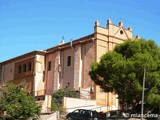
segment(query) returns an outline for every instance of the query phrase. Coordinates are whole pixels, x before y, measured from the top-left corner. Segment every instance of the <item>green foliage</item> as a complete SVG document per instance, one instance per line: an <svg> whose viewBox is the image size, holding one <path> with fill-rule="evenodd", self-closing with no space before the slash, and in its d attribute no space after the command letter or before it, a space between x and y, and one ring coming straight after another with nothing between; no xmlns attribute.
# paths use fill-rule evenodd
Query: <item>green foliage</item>
<svg viewBox="0 0 160 120"><path fill-rule="evenodd" d="M41 106L40 106L36 103L34 98L31 95L30 97L24 89L23 91L24 85L25 84L20 84L17 86L12 83L8 81L6 85L7 90L1 89L1 91L3 95L0 99L0 112L3 113L4 111L8 114L1 116L5 119L12 120L24 120L30 117L36 117L40 114Z"/></svg>
<svg viewBox="0 0 160 120"><path fill-rule="evenodd" d="M52 95L52 111L58 111L62 110L62 105L63 97L70 97L75 98L79 97L79 93L75 91L72 91L66 88L67 89L61 89L56 92Z"/></svg>
<svg viewBox="0 0 160 120"><path fill-rule="evenodd" d="M136 107L141 101L142 88L144 68L147 70L146 75L146 81L145 85L147 89L145 91L145 102L148 106L148 108L159 108L160 106L160 70L160 51L159 47L155 44L155 42L151 40L147 41L141 39L137 41L133 40L132 41L130 40L122 44L116 46L114 50L111 52L109 52L102 56L100 62L92 62L91 67L90 76L93 81L107 92L114 92L118 94L118 98L122 106L126 106L133 111Z"/></svg>

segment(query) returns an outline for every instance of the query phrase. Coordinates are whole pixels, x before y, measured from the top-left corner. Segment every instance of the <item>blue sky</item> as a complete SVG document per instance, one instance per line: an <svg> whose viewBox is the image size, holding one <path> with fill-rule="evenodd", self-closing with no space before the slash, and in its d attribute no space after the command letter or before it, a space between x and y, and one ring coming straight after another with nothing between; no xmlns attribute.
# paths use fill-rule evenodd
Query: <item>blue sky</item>
<svg viewBox="0 0 160 120"><path fill-rule="evenodd" d="M105 27L107 19L111 19L112 23L118 25L118 21L123 21L124 27L128 28L130 26L133 31L133 36L140 35L140 37L147 39L153 39L160 47L160 1L158 0L102 0L0 0L0 56L0 62L4 61L23 54L35 50L43 50L47 48L53 47L61 42L62 36L64 36L65 42L69 42L71 39L73 40L84 36L93 33L94 29L94 23L97 19L99 21L101 26Z"/></svg>

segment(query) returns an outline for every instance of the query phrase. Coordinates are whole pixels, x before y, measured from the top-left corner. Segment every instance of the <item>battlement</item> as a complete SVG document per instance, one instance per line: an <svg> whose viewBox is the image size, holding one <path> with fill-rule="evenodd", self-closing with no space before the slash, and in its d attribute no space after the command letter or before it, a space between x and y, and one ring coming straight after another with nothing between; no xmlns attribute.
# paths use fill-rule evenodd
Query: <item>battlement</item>
<svg viewBox="0 0 160 120"><path fill-rule="evenodd" d="M108 18L106 27L108 30L110 26L120 27L131 32L132 32L132 28L131 27L125 28L123 26L123 22L121 21L117 24L119 25L112 24L112 21L109 19ZM95 26L101 27L99 21L97 21L99 20L95 21ZM103 28L104 28L104 27L103 26Z"/></svg>
<svg viewBox="0 0 160 120"><path fill-rule="evenodd" d="M125 28L124 29L123 22L121 21L117 24L119 25L112 24L112 22L109 18L107 21L106 27L101 27L99 21L96 21L95 24L95 33L97 33L112 37L115 37L121 39L132 39L132 29L131 27Z"/></svg>

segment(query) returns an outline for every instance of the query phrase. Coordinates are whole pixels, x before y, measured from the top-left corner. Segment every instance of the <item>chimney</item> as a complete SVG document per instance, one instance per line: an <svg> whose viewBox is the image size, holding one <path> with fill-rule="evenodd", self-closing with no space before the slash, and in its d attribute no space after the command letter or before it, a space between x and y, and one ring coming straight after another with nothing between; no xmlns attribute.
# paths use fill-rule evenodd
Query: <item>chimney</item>
<svg viewBox="0 0 160 120"><path fill-rule="evenodd" d="M61 44L64 44L65 43L63 39L61 42Z"/></svg>
<svg viewBox="0 0 160 120"><path fill-rule="evenodd" d="M61 45L65 43L64 38L64 36L63 36L60 44L58 45Z"/></svg>

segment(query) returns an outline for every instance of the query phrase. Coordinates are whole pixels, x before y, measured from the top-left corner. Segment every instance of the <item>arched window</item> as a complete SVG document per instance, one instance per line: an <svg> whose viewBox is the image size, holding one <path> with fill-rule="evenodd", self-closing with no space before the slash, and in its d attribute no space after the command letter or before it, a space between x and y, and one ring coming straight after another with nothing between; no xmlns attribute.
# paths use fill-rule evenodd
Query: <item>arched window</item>
<svg viewBox="0 0 160 120"><path fill-rule="evenodd" d="M32 66L30 61L28 64L28 71L31 71Z"/></svg>
<svg viewBox="0 0 160 120"><path fill-rule="evenodd" d="M20 64L18 67L18 74L20 74L22 72L22 68Z"/></svg>
<svg viewBox="0 0 160 120"><path fill-rule="evenodd" d="M23 67L23 72L26 72L26 64L24 64Z"/></svg>

